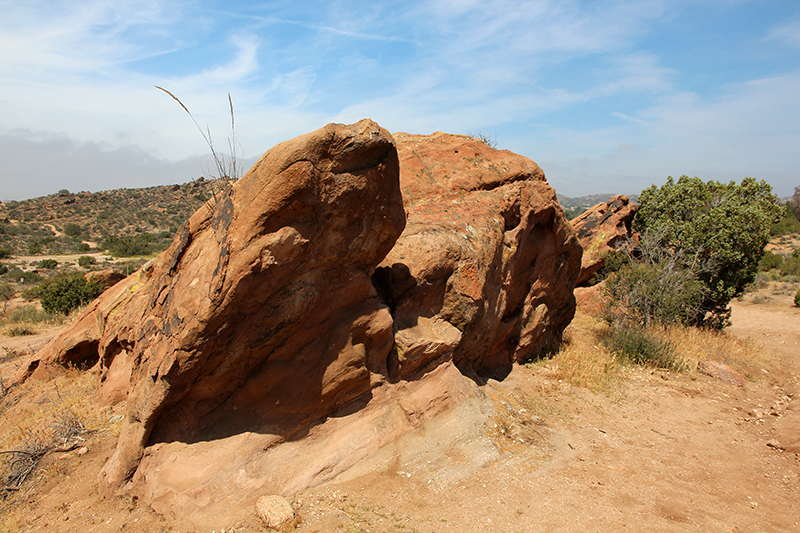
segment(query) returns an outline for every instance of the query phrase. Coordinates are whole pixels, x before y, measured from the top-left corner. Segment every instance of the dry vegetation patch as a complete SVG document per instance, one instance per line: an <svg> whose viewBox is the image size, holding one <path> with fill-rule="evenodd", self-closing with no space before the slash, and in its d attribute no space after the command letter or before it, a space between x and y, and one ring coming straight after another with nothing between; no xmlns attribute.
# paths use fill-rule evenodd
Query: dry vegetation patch
<svg viewBox="0 0 800 533"><path fill-rule="evenodd" d="M24 384L8 388L0 401L0 449L4 462L0 468L0 498L7 500L6 507L13 506L16 493L24 490L27 484L53 476L66 474L70 463L59 460L56 456L84 446L88 436L100 430L114 430L108 424L109 410L98 406L94 401L95 376L90 373L71 371L49 382L29 380Z"/></svg>
<svg viewBox="0 0 800 533"><path fill-rule="evenodd" d="M555 378L597 392L612 393L620 388L620 380L624 377L620 370L632 362L609 346L608 337L614 333L606 321L579 310L572 322L565 332L563 345L553 358L540 364L551 370ZM655 326L643 331L646 335L668 347L672 358L668 365L658 364L654 362L644 363L646 367L670 369L696 373L700 361L713 360L732 367L746 378L752 380L764 370L770 371L778 364L778 358L759 344L749 339L738 338L725 332L684 326L665 327Z"/></svg>
<svg viewBox="0 0 800 533"><path fill-rule="evenodd" d="M621 363L620 358L601 341L608 329L607 324L598 318L578 310L575 317L564 333L564 341L561 348L550 361L546 363L548 367L552 368L555 378L582 387L595 391L610 391L615 388Z"/></svg>

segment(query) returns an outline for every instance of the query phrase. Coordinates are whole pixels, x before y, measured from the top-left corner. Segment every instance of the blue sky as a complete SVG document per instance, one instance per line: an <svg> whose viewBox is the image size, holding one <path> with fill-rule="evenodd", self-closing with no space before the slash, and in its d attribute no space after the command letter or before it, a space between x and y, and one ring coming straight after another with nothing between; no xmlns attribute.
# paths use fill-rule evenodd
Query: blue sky
<svg viewBox="0 0 800 533"><path fill-rule="evenodd" d="M188 106L201 126L208 126L218 146L225 146L230 130L227 94L233 96L238 142L248 164L276 143L333 122L350 123L368 116L392 132L482 132L496 138L497 145L535 159L557 191L570 197L610 192L632 193L681 173L725 182L751 176L769 181L779 196L788 196L800 182L800 4L797 0L457 1L244 2L182 1L0 1L0 200L23 199L68 189L74 192L180 183L209 173L210 162L203 139L182 109L153 85L167 87Z"/></svg>

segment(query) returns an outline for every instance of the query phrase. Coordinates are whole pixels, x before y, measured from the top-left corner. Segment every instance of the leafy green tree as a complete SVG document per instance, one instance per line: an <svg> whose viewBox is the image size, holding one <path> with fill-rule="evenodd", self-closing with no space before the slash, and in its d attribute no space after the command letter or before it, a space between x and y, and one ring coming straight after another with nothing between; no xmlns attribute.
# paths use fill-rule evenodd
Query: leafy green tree
<svg viewBox="0 0 800 533"><path fill-rule="evenodd" d="M12 255L12 251L10 248L6 247L0 247L0 259L10 258Z"/></svg>
<svg viewBox="0 0 800 533"><path fill-rule="evenodd" d="M52 259L44 259L40 261L39 261L37 265L38 268L46 269L50 269L51 270L57 268L58 264L56 260Z"/></svg>
<svg viewBox="0 0 800 533"><path fill-rule="evenodd" d="M767 182L745 177L739 185L732 181L726 184L714 181L705 182L697 177L681 176L676 183L671 176L662 187L651 186L639 196L640 207L634 220L634 228L640 231L662 231L664 246L671 250L681 252L685 265L698 272L698 278L704 286L703 300L691 323L716 328L726 327L730 314L728 305L731 300L744 292L745 287L754 280L764 248L769 241L771 225L780 219L783 211Z"/></svg>
<svg viewBox="0 0 800 533"><path fill-rule="evenodd" d="M39 290L39 295L42 307L46 311L67 314L74 309L87 304L102 293L102 287L94 281L87 281L80 273L72 273L53 277L43 282Z"/></svg>

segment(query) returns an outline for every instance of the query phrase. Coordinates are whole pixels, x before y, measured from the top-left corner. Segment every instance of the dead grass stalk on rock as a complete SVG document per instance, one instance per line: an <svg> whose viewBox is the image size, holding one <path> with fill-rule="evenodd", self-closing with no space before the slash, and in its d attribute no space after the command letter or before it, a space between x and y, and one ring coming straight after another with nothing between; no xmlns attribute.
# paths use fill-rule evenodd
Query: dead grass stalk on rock
<svg viewBox="0 0 800 533"><path fill-rule="evenodd" d="M202 135L212 154L216 168L217 174L217 178L223 180L226 188L241 177L242 171L240 159L238 154L239 150L239 146L236 139L234 110L230 93L228 93L229 106L231 119L231 136L227 139L228 143L228 155L218 152L215 148L210 130L207 126L205 131L198 123L186 105L176 96L168 90L157 85L154 87L164 92L174 99L186 112ZM208 207L212 207L218 200L217 196L220 191L212 189L213 203Z"/></svg>

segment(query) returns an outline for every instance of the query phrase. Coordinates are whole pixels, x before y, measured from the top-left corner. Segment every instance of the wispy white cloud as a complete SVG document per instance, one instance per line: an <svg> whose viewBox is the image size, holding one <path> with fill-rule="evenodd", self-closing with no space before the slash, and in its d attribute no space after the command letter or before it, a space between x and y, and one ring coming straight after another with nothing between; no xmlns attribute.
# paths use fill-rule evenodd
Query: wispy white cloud
<svg viewBox="0 0 800 533"><path fill-rule="evenodd" d="M784 43L794 47L800 48L800 18L783 22L770 29L769 37L784 42Z"/></svg>
<svg viewBox="0 0 800 533"><path fill-rule="evenodd" d="M674 93L659 99L658 103L631 117L621 113L612 113L626 122L612 129L606 128L583 132L571 130L562 131L544 148L551 182L575 195L584 190L596 190L599 183L613 181L628 184L630 192L635 192L655 182L662 183L668 175L678 176L684 173L722 181L739 180L747 176L770 180L778 194L785 196L790 194L797 181L798 154L795 148L800 137L800 74L730 84L722 97L708 100L695 93ZM574 156L575 151L584 155L580 160Z"/></svg>
<svg viewBox="0 0 800 533"><path fill-rule="evenodd" d="M70 158L88 174L105 168L103 152L134 168L144 169L131 154L147 155L149 173L163 175L159 169L204 153L205 144L181 108L152 85L162 85L180 97L203 127L207 125L219 144L230 129L226 94L231 93L236 111L237 133L249 158L273 144L331 122L352 122L368 115L393 131L429 132L492 129L502 145L548 163L550 179L567 187L599 173L607 177L592 192L617 176L631 184L665 172L733 172L736 167L770 168L774 177L800 162L788 146L800 142L797 125L797 67L761 71L726 85L710 78L711 94L689 81L681 63L655 40L698 6L727 12L755 0L739 2L642 0L433 0L410 3L329 0L302 5L286 1L241 6L202 0L188 2L95 0L90 2L5 2L0 34L0 140L36 154L37 164L29 164L29 181L50 179L44 169L48 151L31 146L52 148L51 169L59 165L57 157ZM750 37L785 51L800 44L797 16L759 28ZM667 169L672 164L699 169Z"/></svg>
<svg viewBox="0 0 800 533"><path fill-rule="evenodd" d="M91 73L118 63L157 55L174 48L164 37L163 27L172 25L178 20L179 8L160 1L109 2L105 1L83 2L35 2L4 2L3 17L0 26L0 49L5 50L0 56L0 64L5 71L35 71L43 69L73 73ZM139 35L135 40L127 37L133 30Z"/></svg>

